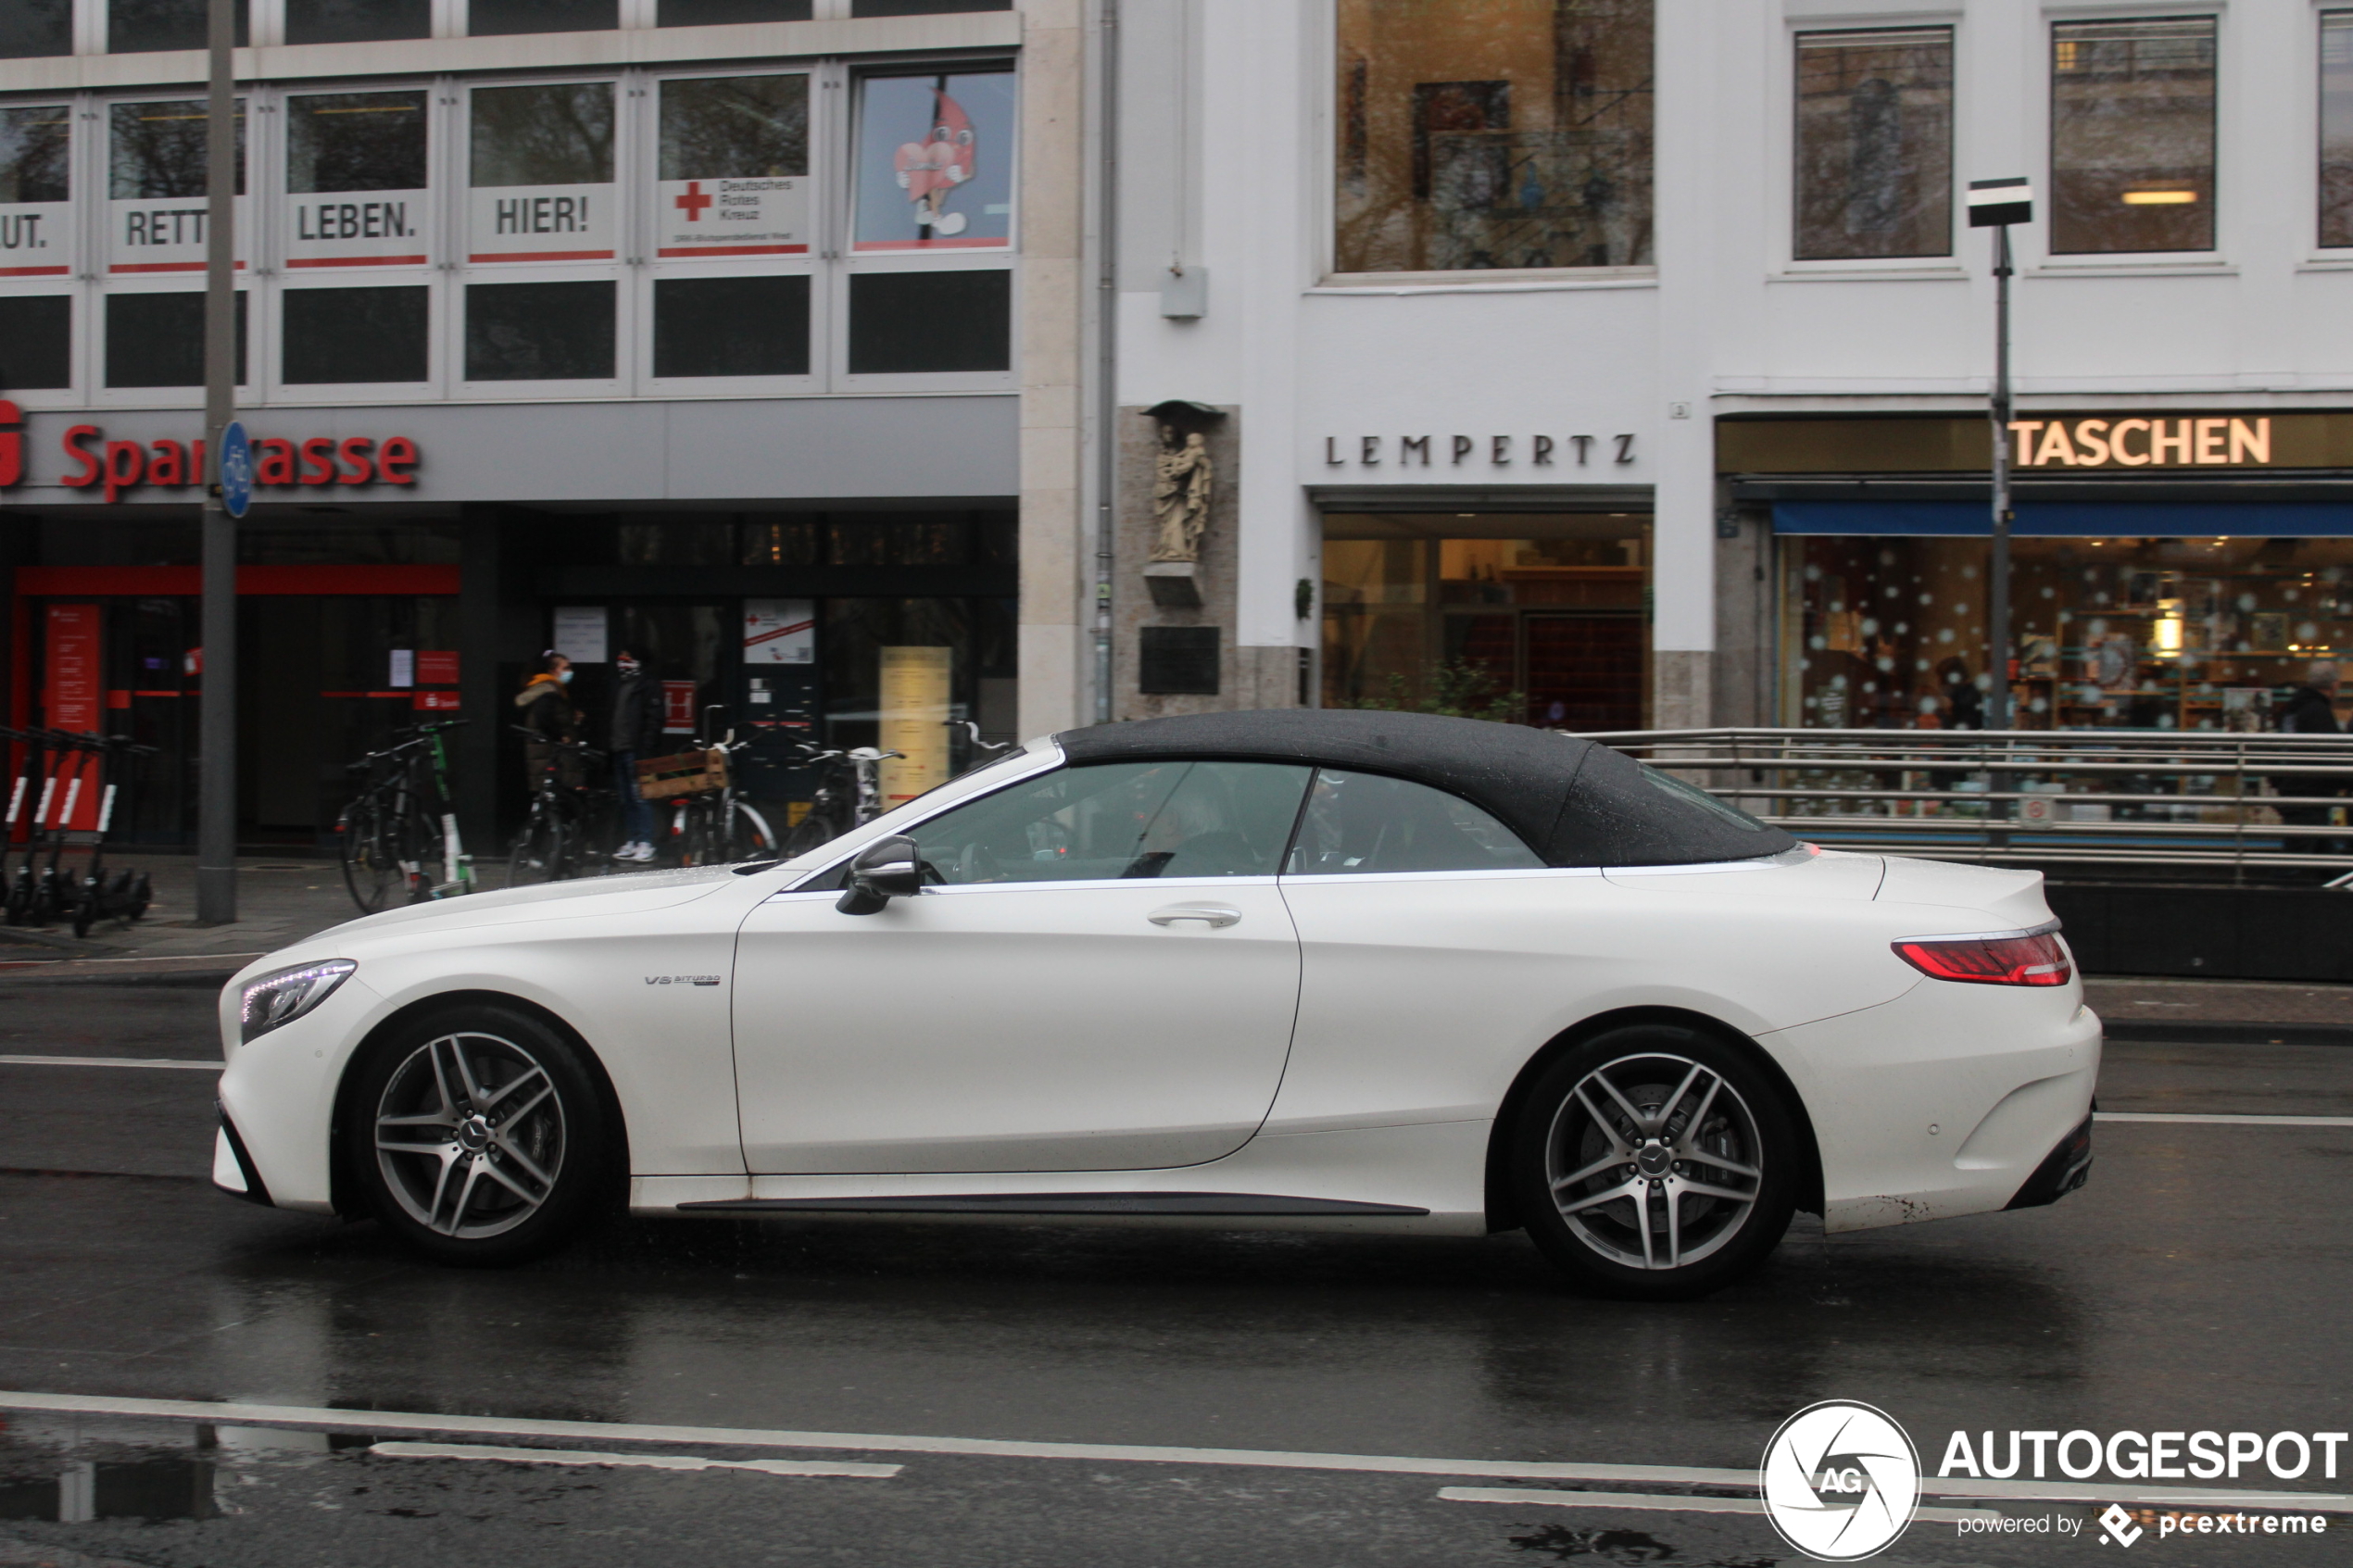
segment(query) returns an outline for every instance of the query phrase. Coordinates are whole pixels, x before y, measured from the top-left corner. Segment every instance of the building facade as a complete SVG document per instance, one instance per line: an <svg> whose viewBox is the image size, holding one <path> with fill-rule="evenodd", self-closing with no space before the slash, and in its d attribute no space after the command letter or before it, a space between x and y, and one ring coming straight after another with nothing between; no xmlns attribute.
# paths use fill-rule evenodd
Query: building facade
<svg viewBox="0 0 2353 1568"><path fill-rule="evenodd" d="M992 740L1073 721L1084 673L1080 389L1092 292L1083 287L1085 14L1078 0L252 0L240 21L240 415L257 442L258 495L241 539L241 817L248 838L300 844L331 830L353 759L421 714L462 714L459 774L476 831L513 818L525 792L510 698L549 648L572 658L586 740L600 744L614 654L632 649L663 680L674 734L704 734L708 714L754 736L753 788L805 797L790 743L873 744L885 712L923 715L935 740L893 765L887 790L911 794L963 761L974 734ZM164 750L132 810L139 836L170 840L192 825L196 696L205 126L204 0L29 0L0 14L0 543L5 554L12 721L130 734Z"/></svg>
<svg viewBox="0 0 2353 1568"><path fill-rule="evenodd" d="M1584 731L1739 723L1904 727L1976 724L1995 675L1984 632L1994 287L1990 236L1965 227L1967 181L2027 174L2038 191L2037 220L2016 232L2016 643L2003 653L2022 725L2253 727L2309 660L2353 642L2353 10L2299 0L2255 6L2009 0L1122 0L1117 151L1122 552L1116 570L1122 715L1270 701L1433 701ZM1156 452L1174 449L1189 419L1203 430L1232 509L1212 512L1195 607L1151 598L1142 570Z"/></svg>

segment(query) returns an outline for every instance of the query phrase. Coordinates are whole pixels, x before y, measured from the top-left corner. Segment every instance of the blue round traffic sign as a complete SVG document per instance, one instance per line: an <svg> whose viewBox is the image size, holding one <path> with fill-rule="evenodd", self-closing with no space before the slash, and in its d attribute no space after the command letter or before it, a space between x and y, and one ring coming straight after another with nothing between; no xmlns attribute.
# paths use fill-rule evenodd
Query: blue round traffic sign
<svg viewBox="0 0 2353 1568"><path fill-rule="evenodd" d="M241 421L233 420L224 427L220 441L218 470L223 508L232 518L243 519L251 505L254 473L252 448L247 433Z"/></svg>

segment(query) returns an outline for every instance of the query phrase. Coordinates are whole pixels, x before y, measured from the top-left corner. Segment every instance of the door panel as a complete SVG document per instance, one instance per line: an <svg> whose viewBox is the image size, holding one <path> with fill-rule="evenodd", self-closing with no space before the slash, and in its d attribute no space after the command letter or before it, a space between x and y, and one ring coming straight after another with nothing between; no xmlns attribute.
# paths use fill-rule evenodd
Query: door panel
<svg viewBox="0 0 2353 1568"><path fill-rule="evenodd" d="M1280 1084L1299 994L1299 944L1272 877L1146 878L1110 882L987 884L933 888L865 917L838 913L833 894L785 894L758 907L740 928L736 960L735 1036L745 1156L754 1173L977 1172L1140 1169L1200 1163L1233 1151L1254 1135Z"/></svg>

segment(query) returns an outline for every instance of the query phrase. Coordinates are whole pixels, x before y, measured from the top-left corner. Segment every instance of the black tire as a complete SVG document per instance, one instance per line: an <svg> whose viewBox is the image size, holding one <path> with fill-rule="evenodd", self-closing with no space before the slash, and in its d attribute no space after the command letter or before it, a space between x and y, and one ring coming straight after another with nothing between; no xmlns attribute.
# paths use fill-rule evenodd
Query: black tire
<svg viewBox="0 0 2353 1568"><path fill-rule="evenodd" d="M444 1262L473 1267L516 1263L560 1247L615 1200L621 1141L582 1047L535 1015L493 1004L465 1004L418 1016L370 1043L355 1068L342 1134L350 1172L377 1220L409 1245Z"/></svg>
<svg viewBox="0 0 2353 1568"><path fill-rule="evenodd" d="M1797 1125L1777 1084L1749 1052L1701 1031L1666 1024L1636 1024L1605 1031L1566 1052L1541 1073L1519 1110L1511 1135L1509 1175L1518 1214L1539 1249L1579 1287L1599 1294L1639 1299L1684 1299L1710 1293L1756 1268L1776 1247L1791 1222L1805 1164Z"/></svg>
<svg viewBox="0 0 2353 1568"><path fill-rule="evenodd" d="M377 797L369 795L354 801L345 811L337 825L341 863L348 892L362 914L372 914L390 907L402 877L396 849L383 817L383 808Z"/></svg>
<svg viewBox="0 0 2353 1568"><path fill-rule="evenodd" d="M127 908L130 920L136 921L143 919L152 904L152 883L149 873L141 871L134 877L130 886Z"/></svg>
<svg viewBox="0 0 2353 1568"><path fill-rule="evenodd" d="M94 888L84 888L73 902L71 913L71 928L76 938L86 938L95 923L99 912L97 891Z"/></svg>
<svg viewBox="0 0 2353 1568"><path fill-rule="evenodd" d="M508 886L526 886L560 879L573 874L568 860L570 847L566 825L552 810L536 809L511 847L508 866Z"/></svg>

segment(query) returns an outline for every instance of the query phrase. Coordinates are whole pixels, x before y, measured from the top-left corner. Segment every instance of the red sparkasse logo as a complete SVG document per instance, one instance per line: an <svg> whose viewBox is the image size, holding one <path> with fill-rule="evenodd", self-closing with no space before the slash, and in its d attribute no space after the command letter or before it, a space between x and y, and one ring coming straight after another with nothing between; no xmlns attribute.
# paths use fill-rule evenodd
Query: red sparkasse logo
<svg viewBox="0 0 2353 1568"><path fill-rule="evenodd" d="M423 451L414 438L397 436L313 437L298 441L267 435L253 439L256 489L414 484ZM145 486L178 488L207 484L208 449L203 439L108 440L97 424L74 424L60 435L59 449L69 467L57 483L74 488L101 487L106 501L114 502L125 492ZM21 483L26 470L21 411L15 403L0 398L0 489Z"/></svg>

